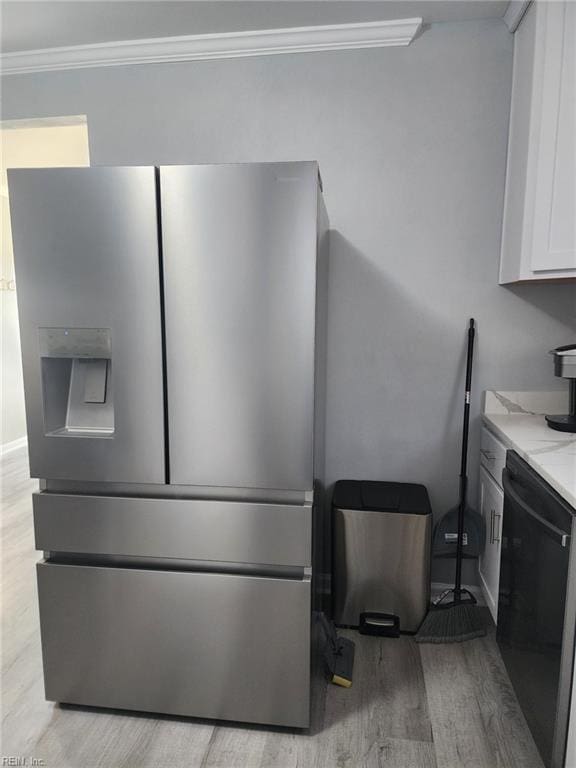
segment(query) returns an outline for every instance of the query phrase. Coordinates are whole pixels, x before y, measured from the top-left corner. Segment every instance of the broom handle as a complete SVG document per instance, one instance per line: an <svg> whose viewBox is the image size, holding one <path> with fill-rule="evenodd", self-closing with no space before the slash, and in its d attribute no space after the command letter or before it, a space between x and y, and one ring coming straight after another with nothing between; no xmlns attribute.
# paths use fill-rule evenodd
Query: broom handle
<svg viewBox="0 0 576 768"><path fill-rule="evenodd" d="M463 425L460 484L458 519L458 532L456 556L455 599L458 603L461 596L461 581L462 571L463 549L464 520L467 490L467 467L469 422L471 391L472 368L475 328L474 319L469 320L467 353L464 414Z"/></svg>

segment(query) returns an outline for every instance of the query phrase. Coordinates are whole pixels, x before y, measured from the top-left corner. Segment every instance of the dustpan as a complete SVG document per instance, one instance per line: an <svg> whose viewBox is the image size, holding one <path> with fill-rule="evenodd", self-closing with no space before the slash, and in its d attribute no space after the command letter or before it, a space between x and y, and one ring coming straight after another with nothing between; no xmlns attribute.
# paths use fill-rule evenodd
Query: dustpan
<svg viewBox="0 0 576 768"><path fill-rule="evenodd" d="M459 508L457 506L447 512L435 527L433 535L432 552L434 557L445 558L455 558L457 554L458 528L458 516ZM472 508L466 507L464 515L463 546L462 557L466 559L477 558L483 552L485 543L485 526L483 518Z"/></svg>

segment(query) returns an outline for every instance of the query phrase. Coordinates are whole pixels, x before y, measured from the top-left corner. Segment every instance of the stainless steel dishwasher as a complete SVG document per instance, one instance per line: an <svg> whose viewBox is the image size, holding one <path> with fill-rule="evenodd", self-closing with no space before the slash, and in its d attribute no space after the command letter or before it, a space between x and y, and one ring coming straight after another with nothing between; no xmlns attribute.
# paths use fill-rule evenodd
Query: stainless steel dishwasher
<svg viewBox="0 0 576 768"><path fill-rule="evenodd" d="M508 451L506 465L503 471L504 505L497 634L497 639L503 659L516 694L544 763L549 768L562 768L564 764L572 679L576 612L576 547L572 546L575 510L552 489L536 472L513 451Z"/></svg>

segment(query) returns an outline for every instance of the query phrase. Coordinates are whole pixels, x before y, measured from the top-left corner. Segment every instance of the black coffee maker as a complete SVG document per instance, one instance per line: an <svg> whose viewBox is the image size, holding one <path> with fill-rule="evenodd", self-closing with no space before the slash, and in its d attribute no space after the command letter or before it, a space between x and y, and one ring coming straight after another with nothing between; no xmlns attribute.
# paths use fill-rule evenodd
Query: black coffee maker
<svg viewBox="0 0 576 768"><path fill-rule="evenodd" d="M569 379L569 413L566 415L551 415L545 417L549 427L562 432L576 433L576 344L559 347L550 352L554 357L554 368L555 376Z"/></svg>

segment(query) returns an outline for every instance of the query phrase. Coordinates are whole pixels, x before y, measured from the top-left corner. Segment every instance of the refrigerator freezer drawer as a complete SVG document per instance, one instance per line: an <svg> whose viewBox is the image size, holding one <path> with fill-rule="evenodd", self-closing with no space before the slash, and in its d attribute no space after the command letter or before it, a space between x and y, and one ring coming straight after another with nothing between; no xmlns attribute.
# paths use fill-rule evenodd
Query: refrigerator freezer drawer
<svg viewBox="0 0 576 768"><path fill-rule="evenodd" d="M218 561L311 567L311 506L305 506L222 501L95 496L46 493L36 493L33 498L36 549L55 552Z"/></svg>
<svg viewBox="0 0 576 768"><path fill-rule="evenodd" d="M58 702L200 717L224 719L306 728L309 723L310 657L310 582L293 580L200 573L105 568L38 563L38 583L46 698Z"/></svg>

